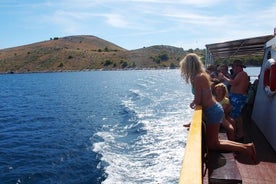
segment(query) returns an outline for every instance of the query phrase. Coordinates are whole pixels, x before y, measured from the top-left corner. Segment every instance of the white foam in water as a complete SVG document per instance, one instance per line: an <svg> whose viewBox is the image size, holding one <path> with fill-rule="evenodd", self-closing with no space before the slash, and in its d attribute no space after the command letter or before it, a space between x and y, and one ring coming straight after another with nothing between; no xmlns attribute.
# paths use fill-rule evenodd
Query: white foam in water
<svg viewBox="0 0 276 184"><path fill-rule="evenodd" d="M184 152L184 142L187 135L183 129L180 117L168 117L163 119L154 121L143 121L148 132L133 146L137 149L127 154L116 154L108 152L103 152L103 160L111 164L106 169L106 173L108 173L108 178L102 183L171 183L177 181L180 171L181 163Z"/></svg>
<svg viewBox="0 0 276 184"><path fill-rule="evenodd" d="M137 90L133 89L131 91L139 95L142 99L135 100L131 98L122 100L123 105L128 109L135 112L138 122L131 122L133 125L127 125L123 128L119 126L120 130L116 130L116 127L112 127L114 131L98 132L97 135L103 138L104 141L93 145L93 151L98 152L102 155L101 160L109 164L104 168L108 176L103 183L107 184L122 183L177 183L179 178L182 160L184 155L185 143L187 136L187 131L183 126L184 123L188 123L191 119L192 111L189 107L192 95L184 95L182 89L178 91L173 90L169 91L160 92L160 96L156 96L156 91L152 94L148 91L156 89L156 85L151 89L145 88L146 92L141 89ZM142 129L146 130L146 133L140 135L133 144L116 141L119 138L123 138L129 133L128 131L136 124L143 124ZM152 99L151 101L142 105L144 98Z"/></svg>

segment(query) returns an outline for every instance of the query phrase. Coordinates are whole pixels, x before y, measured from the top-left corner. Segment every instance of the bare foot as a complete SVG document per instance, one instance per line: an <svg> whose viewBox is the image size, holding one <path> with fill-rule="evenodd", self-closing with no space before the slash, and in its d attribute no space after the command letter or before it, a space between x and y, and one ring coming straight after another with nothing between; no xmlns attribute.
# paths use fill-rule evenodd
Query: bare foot
<svg viewBox="0 0 276 184"><path fill-rule="evenodd" d="M248 153L250 157L252 160L252 162L253 160L256 165L257 161L256 156L256 151L255 147L253 143L249 143L248 146L248 150L247 148L248 152Z"/></svg>

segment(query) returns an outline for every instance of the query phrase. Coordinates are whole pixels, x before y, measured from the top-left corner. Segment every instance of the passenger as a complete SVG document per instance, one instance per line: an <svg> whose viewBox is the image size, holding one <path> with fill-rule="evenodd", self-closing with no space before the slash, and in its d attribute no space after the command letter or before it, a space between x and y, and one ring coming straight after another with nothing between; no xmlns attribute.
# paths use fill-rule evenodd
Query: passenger
<svg viewBox="0 0 276 184"><path fill-rule="evenodd" d="M186 55L184 59L180 61L181 75L186 82L192 84L192 90L194 94L194 99L190 105L190 107L194 109L198 105L202 106L203 112L204 117L206 117L205 121L206 123L206 133L205 140L207 148L214 150L219 150L239 152L246 154L254 161L256 162L256 153L254 144L252 143L245 144L232 141L219 139L219 133L220 125L222 122L224 112L222 107L215 99L212 94L211 89L211 85L210 76L206 72L202 63L198 55L194 54L195 53L191 53Z"/></svg>
<svg viewBox="0 0 276 184"><path fill-rule="evenodd" d="M231 111L232 107L229 100L228 95L227 87L222 83L220 83L216 85L215 84L214 95L217 101L222 105L224 112L224 117L222 122L222 126L224 127L227 132L228 138L230 140L235 140L235 128L234 130L235 124L235 120L228 116Z"/></svg>
<svg viewBox="0 0 276 184"><path fill-rule="evenodd" d="M227 81L231 86L229 96L230 102L232 106L232 110L229 116L236 120L236 140L241 141L243 141L244 137L243 126L243 122L241 114L243 108L246 103L247 99L247 93L249 84L249 80L247 73L242 69L247 67L239 60L235 60L232 65L233 73L235 77L232 80L221 73L219 73L219 79Z"/></svg>
<svg viewBox="0 0 276 184"><path fill-rule="evenodd" d="M228 66L226 64L222 64L224 65L220 65L218 68L219 73L220 72L228 78L231 78L231 75L228 71ZM220 82L221 82L225 85L226 85L228 92L230 90L230 86L228 82L225 80L220 80Z"/></svg>
<svg viewBox="0 0 276 184"><path fill-rule="evenodd" d="M210 74L211 77L213 78L217 78L218 77L218 73L219 73L217 70L217 66L215 65L209 65L206 70L207 73Z"/></svg>
<svg viewBox="0 0 276 184"><path fill-rule="evenodd" d="M228 65L224 64L223 64L218 67L218 71L222 73L229 78L231 77L231 75L228 71Z"/></svg>

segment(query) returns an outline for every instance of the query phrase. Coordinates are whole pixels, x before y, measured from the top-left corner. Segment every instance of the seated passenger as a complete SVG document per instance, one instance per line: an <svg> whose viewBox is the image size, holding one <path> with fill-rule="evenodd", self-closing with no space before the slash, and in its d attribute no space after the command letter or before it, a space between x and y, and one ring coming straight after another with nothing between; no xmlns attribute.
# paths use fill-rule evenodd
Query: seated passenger
<svg viewBox="0 0 276 184"><path fill-rule="evenodd" d="M217 101L222 105L224 112L224 117L223 119L222 126L226 129L229 141L230 140L235 140L235 128L234 130L235 123L234 119L233 119L229 116L229 112L231 112L232 107L229 100L228 96L228 92L226 86L222 83L218 83L220 84L215 85L214 90L214 95Z"/></svg>

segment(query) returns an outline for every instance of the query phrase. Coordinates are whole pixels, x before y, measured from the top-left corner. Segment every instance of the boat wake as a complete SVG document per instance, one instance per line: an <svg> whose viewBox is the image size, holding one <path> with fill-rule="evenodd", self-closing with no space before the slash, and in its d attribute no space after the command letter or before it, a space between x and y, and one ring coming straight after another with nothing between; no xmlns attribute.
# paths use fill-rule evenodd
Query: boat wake
<svg viewBox="0 0 276 184"><path fill-rule="evenodd" d="M192 111L187 107L190 100L191 96L187 96L181 101L177 100L184 95L181 87L178 92L178 90L168 88L159 90L159 81L138 80L137 88L130 89L127 95L121 100L121 104L118 107L118 113L116 118L113 122L108 124L104 123L101 131L97 132L94 136L101 137L102 141L97 142L93 144L93 151L99 153L101 156L98 168L104 167L106 178L102 183L177 183L182 161L187 133L182 124L189 121L191 117Z"/></svg>

